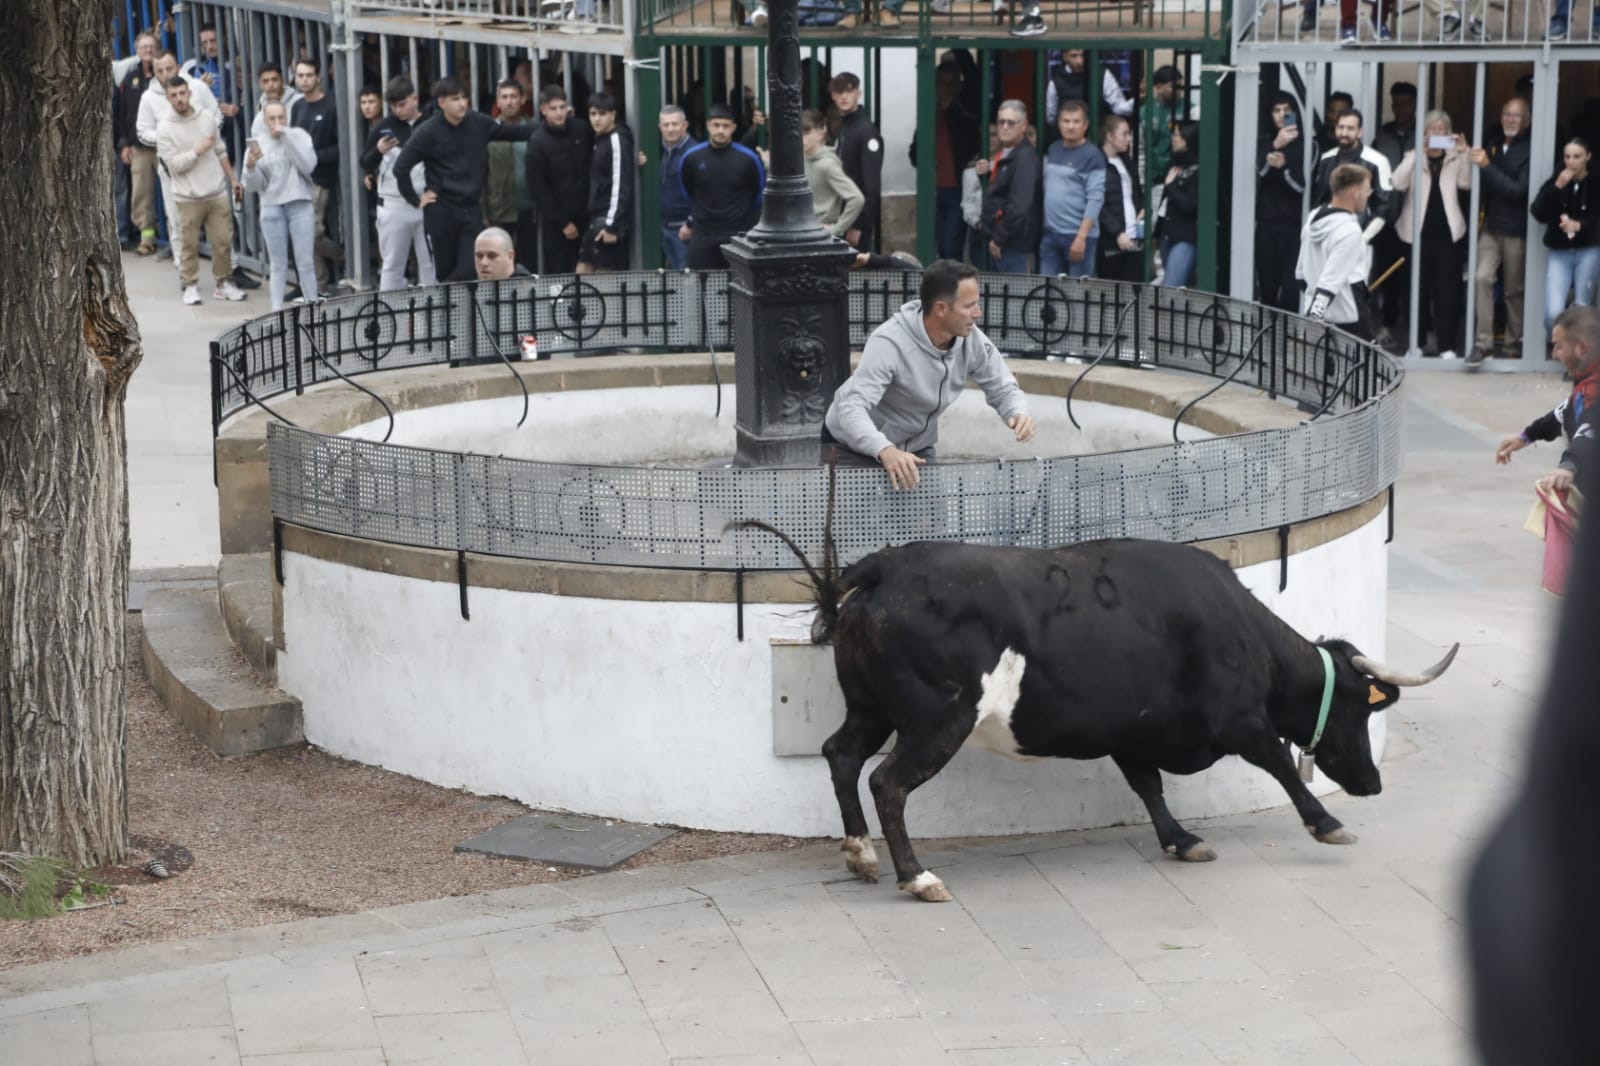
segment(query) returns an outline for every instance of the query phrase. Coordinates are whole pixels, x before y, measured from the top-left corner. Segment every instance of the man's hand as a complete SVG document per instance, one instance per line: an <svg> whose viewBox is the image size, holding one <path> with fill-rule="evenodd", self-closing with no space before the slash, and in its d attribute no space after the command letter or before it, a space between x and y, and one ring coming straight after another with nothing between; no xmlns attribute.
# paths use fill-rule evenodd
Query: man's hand
<svg viewBox="0 0 1600 1066"><path fill-rule="evenodd" d="M438 201L438 194L433 189L426 189L419 197L419 207L424 208Z"/></svg>
<svg viewBox="0 0 1600 1066"><path fill-rule="evenodd" d="M1528 442L1524 440L1519 436L1504 439L1496 450L1496 464L1502 465L1509 464L1514 453L1528 446Z"/></svg>
<svg viewBox="0 0 1600 1066"><path fill-rule="evenodd" d="M608 244L613 244L617 242L618 238L616 234L609 230L602 228L597 235L598 242Z"/></svg>
<svg viewBox="0 0 1600 1066"><path fill-rule="evenodd" d="M975 162L974 167L975 173L981 176L986 175L991 171L992 166L991 161L987 158L980 158Z"/></svg>
<svg viewBox="0 0 1600 1066"><path fill-rule="evenodd" d="M219 108L221 113L224 117L231 118L235 117L239 114L240 110L238 105L226 102L219 102Z"/></svg>
<svg viewBox="0 0 1600 1066"><path fill-rule="evenodd" d="M1486 150L1480 147L1475 147L1470 150L1470 158L1472 163L1479 168L1483 168L1488 166L1490 162L1490 158Z"/></svg>
<svg viewBox="0 0 1600 1066"><path fill-rule="evenodd" d="M1124 252L1134 251L1138 246L1137 242L1129 236L1126 231L1117 235L1116 242L1119 249Z"/></svg>
<svg viewBox="0 0 1600 1066"><path fill-rule="evenodd" d="M1559 227L1568 235L1569 239L1576 235L1581 228L1581 221L1570 218L1567 214L1563 213L1560 217Z"/></svg>
<svg viewBox="0 0 1600 1066"><path fill-rule="evenodd" d="M363 186L370 191L375 189L375 179L374 175L368 174L363 175Z"/></svg>
<svg viewBox="0 0 1600 1066"><path fill-rule="evenodd" d="M681 225L678 231L679 240L686 242L690 240L692 235L692 227L686 223Z"/></svg>
<svg viewBox="0 0 1600 1066"><path fill-rule="evenodd" d="M847 242L853 247L858 246L862 236L862 231L858 228L852 228L846 231L845 238Z"/></svg>
<svg viewBox="0 0 1600 1066"><path fill-rule="evenodd" d="M1571 488L1575 480L1574 471L1564 468L1558 468L1540 480L1540 487L1549 492L1563 492Z"/></svg>
<svg viewBox="0 0 1600 1066"><path fill-rule="evenodd" d="M1270 166L1276 168L1283 168L1286 164L1286 156L1280 151L1273 151L1266 154L1264 158L1266 163Z"/></svg>
<svg viewBox="0 0 1600 1066"><path fill-rule="evenodd" d="M126 146L120 150L120 156L121 162L125 165L131 165L132 155L132 147Z"/></svg>
<svg viewBox="0 0 1600 1066"><path fill-rule="evenodd" d="M398 139L392 135L387 135L379 137L376 147L381 155L385 155L394 148L398 147L399 143Z"/></svg>
<svg viewBox="0 0 1600 1066"><path fill-rule="evenodd" d="M1031 416L1023 414L1013 416L1007 420L1007 425L1014 430L1017 442L1024 443L1028 441L1034 436L1036 429L1035 423Z"/></svg>
<svg viewBox="0 0 1600 1066"><path fill-rule="evenodd" d="M988 243L988 249L991 256L997 259L1002 255L1002 250L998 243L992 240Z"/></svg>
<svg viewBox="0 0 1600 1066"><path fill-rule="evenodd" d="M1570 168L1564 168L1556 175L1555 184L1557 188L1563 188L1576 179L1576 173Z"/></svg>
<svg viewBox="0 0 1600 1066"><path fill-rule="evenodd" d="M1070 246L1068 256L1069 262L1080 263L1084 261L1086 255L1087 245L1086 237L1080 234L1075 237Z"/></svg>
<svg viewBox="0 0 1600 1066"><path fill-rule="evenodd" d="M925 465L925 461L914 454L891 445L880 452L877 458L888 473L893 488L908 490L915 487L919 482L918 466Z"/></svg>
<svg viewBox="0 0 1600 1066"><path fill-rule="evenodd" d="M258 144L252 143L247 152L245 163L247 168L254 168L261 158L263 154Z"/></svg>
<svg viewBox="0 0 1600 1066"><path fill-rule="evenodd" d="M216 143L216 137L213 135L207 135L199 140L196 144L194 150L197 156L201 155L213 149Z"/></svg>
<svg viewBox="0 0 1600 1066"><path fill-rule="evenodd" d="M215 80L213 74L209 71L204 71L198 75L198 79L209 88L213 88L215 84Z"/></svg>
<svg viewBox="0 0 1600 1066"><path fill-rule="evenodd" d="M647 159L645 152L643 150L639 150L637 154L637 166L642 167L646 165Z"/></svg>
<svg viewBox="0 0 1600 1066"><path fill-rule="evenodd" d="M752 108L750 123L754 127L759 128L765 126L766 122L766 118L762 109L758 107Z"/></svg>
<svg viewBox="0 0 1600 1066"><path fill-rule="evenodd" d="M1299 138L1299 126L1286 126L1280 129L1273 142L1274 149L1281 149Z"/></svg>
<svg viewBox="0 0 1600 1066"><path fill-rule="evenodd" d="M574 223L570 222L563 227L562 234L565 239L569 240L576 240L580 235L580 231Z"/></svg>
<svg viewBox="0 0 1600 1066"><path fill-rule="evenodd" d="M233 198L236 203L242 203L244 198L245 190L241 182L234 178L231 182L231 184Z"/></svg>
<svg viewBox="0 0 1600 1066"><path fill-rule="evenodd" d="M1164 184L1169 184L1181 175L1183 168L1179 166L1171 166L1164 180Z"/></svg>

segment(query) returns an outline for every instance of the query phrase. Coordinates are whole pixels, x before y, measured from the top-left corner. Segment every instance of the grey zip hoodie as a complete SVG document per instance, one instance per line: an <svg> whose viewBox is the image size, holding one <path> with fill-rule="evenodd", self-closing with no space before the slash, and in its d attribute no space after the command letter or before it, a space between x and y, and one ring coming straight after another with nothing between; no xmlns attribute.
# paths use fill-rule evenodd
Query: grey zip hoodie
<svg viewBox="0 0 1600 1066"><path fill-rule="evenodd" d="M1004 421L1026 412L1025 397L995 345L976 326L966 338L957 337L949 352L937 348L930 340L923 323L920 300L912 300L868 337L858 369L837 391L824 420L829 434L854 452L874 457L891 445L913 452L933 445L938 439L938 416L956 400L970 378L982 388L989 403Z"/></svg>

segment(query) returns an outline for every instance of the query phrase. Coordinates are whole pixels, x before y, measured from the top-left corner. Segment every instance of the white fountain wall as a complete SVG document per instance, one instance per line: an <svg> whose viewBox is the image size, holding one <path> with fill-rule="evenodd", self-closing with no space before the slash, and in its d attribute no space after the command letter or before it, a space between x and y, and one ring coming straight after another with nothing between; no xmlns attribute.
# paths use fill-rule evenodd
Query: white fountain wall
<svg viewBox="0 0 1600 1066"><path fill-rule="evenodd" d="M303 700L306 738L334 754L385 767L442 785L513 797L530 805L690 827L812 835L837 834L840 822L823 759L772 755L770 639L804 635L809 614L794 606L746 605L744 642L737 641L734 605L616 601L472 588L470 622L460 617L456 584L398 577L287 552L283 604L286 646L277 659L281 685ZM1145 820L1143 809L1109 761L1020 764L980 751L964 751L910 802L909 825L919 835L987 835L1100 826ZM1277 561L1246 567L1238 575L1259 598L1305 635L1343 634L1377 657L1385 653L1386 514L1345 536L1291 557L1287 591L1280 593ZM1214 816L1285 803L1283 792L1264 773L1230 758L1198 776L1166 778L1170 805L1179 818ZM1373 740L1382 751L1384 715L1373 716Z"/></svg>

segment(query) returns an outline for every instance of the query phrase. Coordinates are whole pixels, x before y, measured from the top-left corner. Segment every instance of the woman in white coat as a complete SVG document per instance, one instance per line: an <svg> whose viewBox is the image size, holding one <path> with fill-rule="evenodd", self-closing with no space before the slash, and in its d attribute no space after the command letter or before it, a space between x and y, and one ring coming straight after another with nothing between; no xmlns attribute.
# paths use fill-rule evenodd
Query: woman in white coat
<svg viewBox="0 0 1600 1066"><path fill-rule="evenodd" d="M274 100L263 105L261 138L249 141L242 184L260 195L260 219L270 261L270 294L272 311L283 309L291 240L298 282L306 300L313 301L318 298L314 264L314 216L311 175L316 163L315 151L308 132L290 126L285 105Z"/></svg>
<svg viewBox="0 0 1600 1066"><path fill-rule="evenodd" d="M1411 254L1412 267L1420 272L1419 309L1419 337L1426 332L1430 319L1440 357L1454 360L1461 349L1463 335L1467 222L1459 191L1470 189L1473 169L1466 139L1453 132L1450 116L1440 109L1427 112L1424 121L1424 155L1419 164L1414 149L1405 153L1393 175L1394 188L1405 195L1397 225L1398 238L1410 245L1414 239L1415 217L1422 215L1420 250L1414 247Z"/></svg>

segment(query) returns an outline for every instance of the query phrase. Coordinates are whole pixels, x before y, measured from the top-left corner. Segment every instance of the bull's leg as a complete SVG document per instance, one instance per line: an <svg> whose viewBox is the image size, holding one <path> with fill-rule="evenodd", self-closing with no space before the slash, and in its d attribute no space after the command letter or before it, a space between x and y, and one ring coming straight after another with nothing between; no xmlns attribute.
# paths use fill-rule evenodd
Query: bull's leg
<svg viewBox="0 0 1600 1066"><path fill-rule="evenodd" d="M1241 757L1272 775L1284 789L1299 814L1306 829L1318 842L1343 845L1357 843L1356 835L1343 828L1342 824L1331 815L1300 779L1297 768L1282 742L1267 729L1252 733L1237 752Z"/></svg>
<svg viewBox="0 0 1600 1066"><path fill-rule="evenodd" d="M859 792L859 776L865 760L878 750L893 730L892 726L875 714L865 713L850 705L844 724L824 742L822 752L829 765L834 788L842 817L845 837L842 849L846 855L847 867L857 877L875 884L879 874L878 858L871 839Z"/></svg>
<svg viewBox="0 0 1600 1066"><path fill-rule="evenodd" d="M944 902L952 898L940 879L924 869L914 854L904 820L905 804L910 793L937 774L952 758L972 729L976 718L976 708L969 706L965 709L948 705L933 719L938 723L929 730L910 735L902 728L891 752L869 778L885 840L895 867L898 886L925 901Z"/></svg>
<svg viewBox="0 0 1600 1066"><path fill-rule="evenodd" d="M1165 803L1162 783L1158 768L1130 762L1120 756L1113 759L1131 787L1144 803L1152 819L1160 844L1164 851L1188 862L1202 862L1215 860L1216 854L1199 837L1189 832L1173 817Z"/></svg>

